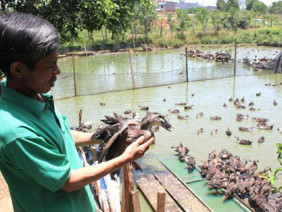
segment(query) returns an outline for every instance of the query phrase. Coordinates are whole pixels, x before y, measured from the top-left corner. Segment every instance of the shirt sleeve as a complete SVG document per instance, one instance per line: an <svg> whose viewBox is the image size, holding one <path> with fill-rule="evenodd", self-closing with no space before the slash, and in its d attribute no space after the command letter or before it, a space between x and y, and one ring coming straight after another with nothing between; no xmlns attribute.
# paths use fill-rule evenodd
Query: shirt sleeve
<svg viewBox="0 0 282 212"><path fill-rule="evenodd" d="M28 175L33 178L36 182L45 187L51 191L55 192L62 188L62 187L68 179L70 175L71 171L70 165L68 160L64 154L60 153L58 148L54 145L47 143L43 137L28 137L18 138L14 141L10 143L6 146L5 151L6 155L16 168L21 169Z"/></svg>

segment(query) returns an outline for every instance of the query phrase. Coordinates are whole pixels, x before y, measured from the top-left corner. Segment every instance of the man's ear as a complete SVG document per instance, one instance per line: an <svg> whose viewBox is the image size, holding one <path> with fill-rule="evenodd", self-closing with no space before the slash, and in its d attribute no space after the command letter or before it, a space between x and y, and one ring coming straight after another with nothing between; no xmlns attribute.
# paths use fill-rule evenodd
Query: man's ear
<svg viewBox="0 0 282 212"><path fill-rule="evenodd" d="M10 65L10 71L13 76L17 78L22 78L24 75L24 71L26 67L25 66L23 63L16 61L14 62Z"/></svg>

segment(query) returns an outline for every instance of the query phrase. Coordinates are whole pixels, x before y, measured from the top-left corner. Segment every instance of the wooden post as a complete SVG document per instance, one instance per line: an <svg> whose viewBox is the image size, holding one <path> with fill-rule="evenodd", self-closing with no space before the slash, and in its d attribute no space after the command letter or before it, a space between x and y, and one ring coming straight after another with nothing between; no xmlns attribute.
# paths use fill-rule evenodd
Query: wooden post
<svg viewBox="0 0 282 212"><path fill-rule="evenodd" d="M166 192L164 191L160 191L158 192L157 207L157 212L165 212L165 204Z"/></svg>
<svg viewBox="0 0 282 212"><path fill-rule="evenodd" d="M139 194L138 190L134 190L132 191L131 192L131 196L132 200L131 203L132 201L133 211L136 212L141 212L140 202L139 198Z"/></svg>
<svg viewBox="0 0 282 212"><path fill-rule="evenodd" d="M134 212L133 209L131 198L131 192L134 188L133 182L133 178L131 166L132 165L128 164L123 167L123 181L122 194L122 198L121 211L124 212Z"/></svg>
<svg viewBox="0 0 282 212"><path fill-rule="evenodd" d="M187 47L185 47L185 51L186 65L186 80L188 83L189 78L188 77L188 58Z"/></svg>
<svg viewBox="0 0 282 212"><path fill-rule="evenodd" d="M73 74L74 82L74 86L75 96L77 96L76 84L76 80L75 67L75 59L73 54Z"/></svg>
<svg viewBox="0 0 282 212"><path fill-rule="evenodd" d="M236 75L236 64L237 50L237 40L235 37L235 45L234 43L235 47L234 58L234 78Z"/></svg>
<svg viewBox="0 0 282 212"><path fill-rule="evenodd" d="M81 129L82 121L82 109L80 109L79 114L79 122L78 129L80 130Z"/></svg>
<svg viewBox="0 0 282 212"><path fill-rule="evenodd" d="M93 164L96 160L97 162L97 152L96 147L91 146L93 147L91 147L92 158L92 162Z"/></svg>
<svg viewBox="0 0 282 212"><path fill-rule="evenodd" d="M137 88L136 87L134 76L133 67L132 65L131 54L130 50L128 50L129 54L129 59L131 71L132 77L133 89Z"/></svg>

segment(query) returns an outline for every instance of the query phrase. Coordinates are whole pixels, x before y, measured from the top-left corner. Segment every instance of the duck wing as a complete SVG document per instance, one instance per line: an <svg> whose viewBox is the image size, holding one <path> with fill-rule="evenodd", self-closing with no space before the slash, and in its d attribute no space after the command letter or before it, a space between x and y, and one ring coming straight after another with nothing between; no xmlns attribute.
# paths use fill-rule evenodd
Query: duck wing
<svg viewBox="0 0 282 212"><path fill-rule="evenodd" d="M122 132L128 128L128 125L126 124L122 125L120 125L120 129L116 132L114 134L109 140L107 143L106 147L103 150L101 154L98 162L101 163L104 157L108 150L111 146L118 136L122 134Z"/></svg>

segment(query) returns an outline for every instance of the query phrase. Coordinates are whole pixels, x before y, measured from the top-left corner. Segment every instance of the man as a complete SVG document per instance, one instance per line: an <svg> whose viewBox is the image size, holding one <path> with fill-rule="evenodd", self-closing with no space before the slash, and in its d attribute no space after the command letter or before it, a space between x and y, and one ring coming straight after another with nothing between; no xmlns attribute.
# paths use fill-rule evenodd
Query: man
<svg viewBox="0 0 282 212"><path fill-rule="evenodd" d="M61 115L54 106L52 96L47 94L55 84L57 77L61 72L57 65L60 36L56 29L47 21L36 16L18 13L0 15L0 68L8 78L1 82L0 115L1 124L0 129L0 169L8 185L13 203L14 211L26 211L30 212L37 211L84 212L97 211L88 184L122 167L126 164L143 156L154 140L154 137L145 142L143 137L139 139L128 147L122 155L109 161L91 167L82 167L74 144L81 145L98 143L98 141L91 141L91 134L85 134L78 132L71 134L67 118Z"/></svg>

